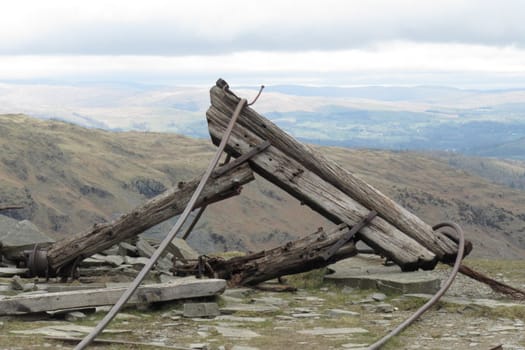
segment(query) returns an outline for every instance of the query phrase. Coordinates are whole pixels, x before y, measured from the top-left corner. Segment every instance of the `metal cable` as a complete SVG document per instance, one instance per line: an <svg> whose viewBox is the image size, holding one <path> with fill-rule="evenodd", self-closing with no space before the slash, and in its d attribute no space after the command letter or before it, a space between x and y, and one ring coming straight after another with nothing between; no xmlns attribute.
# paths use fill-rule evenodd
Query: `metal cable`
<svg viewBox="0 0 525 350"><path fill-rule="evenodd" d="M262 92L265 87L266 86L262 85L261 86L258 92L258 93L255 97L251 102L246 105L250 106L253 105L258 99L260 96Z"/></svg>
<svg viewBox="0 0 525 350"><path fill-rule="evenodd" d="M397 335L410 325L439 300L448 289L454 280L459 270L463 257L465 245L464 232L458 224L451 222L443 222L433 227L433 231L446 226L450 227L458 233L459 239L459 244L457 256L451 274L439 291L426 303L411 316L404 321L389 333L368 347L367 350L375 350L380 348L393 337Z"/></svg>
<svg viewBox="0 0 525 350"><path fill-rule="evenodd" d="M239 100L228 126L224 134L220 144L215 154L201 180L197 188L193 194L184 211L168 234L161 243L150 259L137 276L133 282L106 315L99 323L74 349L79 350L85 349L102 331L111 321L136 290L147 274L179 231L187 219L193 208L205 185L217 164L225 148L237 119L245 105L247 104L247 100L243 98Z"/></svg>

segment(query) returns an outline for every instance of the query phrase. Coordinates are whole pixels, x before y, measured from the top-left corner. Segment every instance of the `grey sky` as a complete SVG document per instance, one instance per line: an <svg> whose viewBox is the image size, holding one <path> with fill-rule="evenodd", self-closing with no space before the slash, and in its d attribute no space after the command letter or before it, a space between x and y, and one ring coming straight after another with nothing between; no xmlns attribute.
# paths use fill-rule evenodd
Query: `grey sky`
<svg viewBox="0 0 525 350"><path fill-rule="evenodd" d="M339 72L362 76L369 73L372 81L373 75L405 74L412 77L430 75L461 73L483 74L495 81L499 75L503 80L525 76L525 6L522 1L410 0L391 1L381 0L353 1L335 0L313 1L272 0L258 1L170 1L166 0L130 1L55 1L21 1L4 2L0 15L0 68L0 79L25 79L53 77L142 75L150 69L152 75L175 76L179 73L216 74L215 71L252 77L274 75L283 78L283 72L289 72L289 77L302 76L302 80L328 84L333 78L323 81L323 72L328 77ZM432 83L432 79L422 79L421 83Z"/></svg>

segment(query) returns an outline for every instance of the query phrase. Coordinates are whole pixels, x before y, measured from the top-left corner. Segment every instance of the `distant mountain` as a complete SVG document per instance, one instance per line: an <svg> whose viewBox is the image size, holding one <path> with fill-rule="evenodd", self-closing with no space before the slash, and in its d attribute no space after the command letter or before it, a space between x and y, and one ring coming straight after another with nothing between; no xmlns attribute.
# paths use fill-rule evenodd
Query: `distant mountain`
<svg viewBox="0 0 525 350"><path fill-rule="evenodd" d="M0 115L0 204L23 204L25 209L2 212L17 219L30 219L44 232L56 238L88 229L95 223L114 219L169 187L197 176L203 171L215 149L208 140L199 140L169 133L135 132L117 132L84 128L73 124L50 120L40 120L21 115ZM475 244L474 255L479 256L514 258L525 258L525 193L458 169L446 159L420 153L353 149L332 147L323 149L323 153L390 196L430 224L448 220L458 221ZM202 252L221 250L253 250L267 248L315 231L320 225L328 228L331 224L280 189L257 177L256 181L245 186L241 195L209 207L191 238L190 243ZM149 235L162 236L170 229L170 221L151 229Z"/></svg>
<svg viewBox="0 0 525 350"><path fill-rule="evenodd" d="M480 176L489 180L495 183L499 183L514 189L525 190L525 161L510 159L504 159L481 157L466 156L461 154L448 152L434 152L429 154L448 163L452 167L466 171L472 174Z"/></svg>
<svg viewBox="0 0 525 350"><path fill-rule="evenodd" d="M480 156L488 157L492 157L509 158L516 159L525 160L525 137L522 137L515 140L499 143L494 144L488 147L476 149L473 153Z"/></svg>
<svg viewBox="0 0 525 350"><path fill-rule="evenodd" d="M267 87L267 91L272 92L276 92L288 95L303 96L315 96L345 98L356 98L385 101L406 101L417 102L424 101L429 102L438 101L446 99L458 99L477 94L479 92L472 90L465 90L447 87L433 86L400 87L380 86L348 87L337 87L323 86L319 87L313 86L289 85L276 85Z"/></svg>
<svg viewBox="0 0 525 350"><path fill-rule="evenodd" d="M509 145L525 136L525 89L499 90L468 90L436 86L397 87L392 86L336 87L321 87L290 85L269 85L264 91L255 108L291 134L304 141L321 145L399 150L440 150L461 152L473 155L488 155L502 157L520 157L522 147ZM198 138L208 138L204 114L209 105L208 87L181 87L115 84L83 84L71 86L52 84L0 84L0 113L25 113L39 118L68 121L86 127L117 131L139 131L170 132ZM237 93L250 99L257 93L255 88L231 86Z"/></svg>

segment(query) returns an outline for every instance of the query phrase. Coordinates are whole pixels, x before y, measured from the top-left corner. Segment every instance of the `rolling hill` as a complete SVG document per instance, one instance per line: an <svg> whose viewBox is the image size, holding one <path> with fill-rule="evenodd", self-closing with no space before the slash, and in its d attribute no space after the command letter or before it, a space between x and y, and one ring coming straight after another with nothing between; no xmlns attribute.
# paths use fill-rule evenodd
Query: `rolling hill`
<svg viewBox="0 0 525 350"><path fill-rule="evenodd" d="M111 220L171 186L199 175L205 168L214 150L209 140L191 138L169 133L137 132L118 132L86 128L60 121L35 119L24 115L0 115L0 204L23 204L25 209L6 211L7 215L20 219L30 219L42 230L56 238L85 230L96 222ZM431 225L446 220L454 220L462 224L475 246L473 255L486 257L525 258L525 192L502 185L451 166L447 160L424 153L365 150L331 147L323 149L324 153L401 203ZM253 250L271 247L302 235L316 231L317 227L331 224L284 192L258 177L257 180L246 186L240 196L209 207L190 239L190 243L202 252L221 250ZM166 222L151 230L148 234L160 236L170 228L170 223Z"/></svg>
<svg viewBox="0 0 525 350"><path fill-rule="evenodd" d="M525 135L525 89L489 90L470 90L436 86L376 86L346 87L283 85L267 86L257 105L257 110L302 141L321 145L357 148L377 148L395 150L430 150L453 151L471 155L521 158L525 153L525 144L521 140ZM63 120L88 127L117 131L146 131L175 133L198 138L208 138L204 114L209 105L208 87L163 86L127 83L83 83L68 85L39 82L15 83L0 83L0 113L22 113L42 119ZM251 99L259 88L231 86L237 93Z"/></svg>

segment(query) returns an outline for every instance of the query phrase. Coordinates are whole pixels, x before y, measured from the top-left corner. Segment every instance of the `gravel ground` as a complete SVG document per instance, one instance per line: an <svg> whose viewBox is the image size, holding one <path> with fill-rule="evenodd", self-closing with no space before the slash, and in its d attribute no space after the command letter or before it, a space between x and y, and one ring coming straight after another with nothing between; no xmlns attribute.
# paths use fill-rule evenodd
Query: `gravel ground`
<svg viewBox="0 0 525 350"><path fill-rule="evenodd" d="M500 300L505 299L509 299L509 297L500 293L494 291L487 285L462 274L459 272L454 281L445 294L447 296L471 298L479 298ZM519 280L504 278L500 273L490 277L501 282L508 284L513 287L521 289L524 289L525 285ZM449 276L452 269L440 269L433 272L444 282ZM525 303L525 301L512 301L518 303Z"/></svg>

